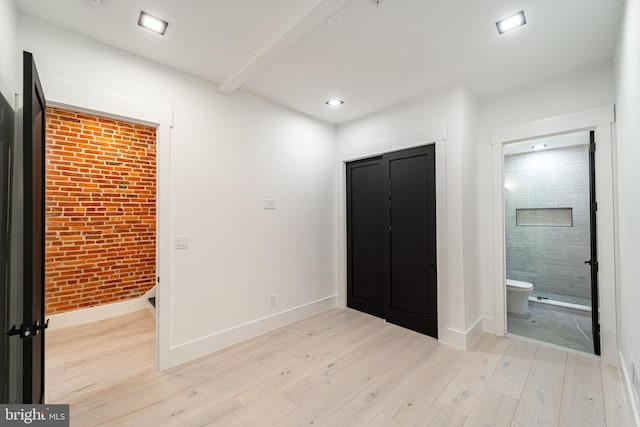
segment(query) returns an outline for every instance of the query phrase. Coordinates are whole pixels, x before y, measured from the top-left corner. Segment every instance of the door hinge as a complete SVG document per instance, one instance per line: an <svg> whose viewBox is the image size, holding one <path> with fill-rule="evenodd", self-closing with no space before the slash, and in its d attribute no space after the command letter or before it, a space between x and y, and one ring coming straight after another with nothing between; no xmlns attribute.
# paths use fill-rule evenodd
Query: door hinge
<svg viewBox="0 0 640 427"><path fill-rule="evenodd" d="M30 325L22 324L18 329L14 324L12 327L5 335L10 336L19 335L20 339L30 338L37 335L40 331L44 331L44 329L48 328L49 319L47 319L45 323L41 323L37 321Z"/></svg>
<svg viewBox="0 0 640 427"><path fill-rule="evenodd" d="M597 202L593 202L595 203L592 203L592 210L593 212L597 212L598 208L598 206Z"/></svg>
<svg viewBox="0 0 640 427"><path fill-rule="evenodd" d="M590 145L590 152L595 152L596 150L596 144L595 142L591 142Z"/></svg>

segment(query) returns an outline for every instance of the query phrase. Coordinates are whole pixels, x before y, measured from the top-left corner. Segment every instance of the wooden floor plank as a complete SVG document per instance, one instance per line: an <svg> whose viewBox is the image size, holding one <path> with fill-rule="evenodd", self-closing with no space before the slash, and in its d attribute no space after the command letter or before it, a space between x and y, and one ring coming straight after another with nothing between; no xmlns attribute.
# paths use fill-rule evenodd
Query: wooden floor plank
<svg viewBox="0 0 640 427"><path fill-rule="evenodd" d="M402 425L398 423L384 414L385 413L380 413L372 422L367 425L369 427L402 427Z"/></svg>
<svg viewBox="0 0 640 427"><path fill-rule="evenodd" d="M557 426L559 422L567 354L566 352L552 348L539 346L536 352L531 370L524 387L513 422L513 426Z"/></svg>
<svg viewBox="0 0 640 427"><path fill-rule="evenodd" d="M488 382L488 378L483 375L468 371L459 371L455 377L450 382L437 399L437 401L466 416L470 413L483 390Z"/></svg>
<svg viewBox="0 0 640 427"><path fill-rule="evenodd" d="M294 411L298 408L296 405L280 393L271 393L263 399L255 401L253 404L246 406L248 412L232 420L231 425L248 426L266 426L275 425L278 421Z"/></svg>
<svg viewBox="0 0 640 427"><path fill-rule="evenodd" d="M521 396L524 385L528 377L538 345L525 341L512 339L503 357L498 365L487 386L489 388L517 399Z"/></svg>
<svg viewBox="0 0 640 427"><path fill-rule="evenodd" d="M625 412L626 406L623 386L623 382L621 373L617 367L606 365L602 365L601 370L602 375L603 389L605 408L605 414L607 426L633 427L633 424Z"/></svg>
<svg viewBox="0 0 640 427"><path fill-rule="evenodd" d="M463 426L466 420L466 417L448 406L435 401L431 406L415 425L418 427L458 427Z"/></svg>
<svg viewBox="0 0 640 427"><path fill-rule="evenodd" d="M356 395L356 397L339 410L329 419L328 424L349 426L350 425L367 424L373 421L380 412L407 387L417 373L421 372L429 362L427 354L432 344L431 340L418 339L411 343L400 347L393 358L389 361L393 363L391 368L379 379Z"/></svg>
<svg viewBox="0 0 640 427"><path fill-rule="evenodd" d="M468 357L461 369L473 372L483 377L490 378L504 354L509 345L509 339L490 334L484 333L469 351Z"/></svg>
<svg viewBox="0 0 640 427"><path fill-rule="evenodd" d="M506 395L487 388L486 388L481 395L473 409L467 418L464 427L484 426L489 427L510 427L518 404L518 400Z"/></svg>
<svg viewBox="0 0 640 427"><path fill-rule="evenodd" d="M456 375L457 371L444 367L434 368L431 364L416 375L411 383L392 401L384 408L383 412L388 416L400 424L406 426L412 426L419 420L447 386L451 380Z"/></svg>
<svg viewBox="0 0 640 427"><path fill-rule="evenodd" d="M584 357L570 352L567 358L567 363L562 401L562 407L560 415L560 426L602 426L606 425L602 381L602 375L600 369L600 360Z"/></svg>

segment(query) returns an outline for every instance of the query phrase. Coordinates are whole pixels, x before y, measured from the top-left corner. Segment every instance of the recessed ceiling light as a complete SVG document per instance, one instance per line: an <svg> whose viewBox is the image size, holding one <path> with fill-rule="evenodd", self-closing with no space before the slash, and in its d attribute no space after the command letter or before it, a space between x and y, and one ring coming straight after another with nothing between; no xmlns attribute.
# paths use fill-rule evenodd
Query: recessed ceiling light
<svg viewBox="0 0 640 427"><path fill-rule="evenodd" d="M541 150L546 148L548 146L545 144L538 144L531 146L532 151L533 150Z"/></svg>
<svg viewBox="0 0 640 427"><path fill-rule="evenodd" d="M325 103L331 107L338 107L343 104L345 102L337 98L333 98L328 100Z"/></svg>
<svg viewBox="0 0 640 427"><path fill-rule="evenodd" d="M150 30L161 35L165 34L168 24L167 22L141 11L138 23L138 25L142 27Z"/></svg>
<svg viewBox="0 0 640 427"><path fill-rule="evenodd" d="M499 33L502 34L509 31L526 24L526 20L525 18L524 11L520 11L514 15L503 19L495 23L497 27Z"/></svg>

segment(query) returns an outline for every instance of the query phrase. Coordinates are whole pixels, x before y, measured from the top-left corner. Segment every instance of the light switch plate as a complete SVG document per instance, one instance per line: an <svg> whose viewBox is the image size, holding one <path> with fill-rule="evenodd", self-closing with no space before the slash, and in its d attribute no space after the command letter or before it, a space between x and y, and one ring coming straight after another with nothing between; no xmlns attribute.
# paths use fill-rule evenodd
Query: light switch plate
<svg viewBox="0 0 640 427"><path fill-rule="evenodd" d="M276 208L276 200L274 199L264 199L263 202L263 209L266 210L275 210Z"/></svg>
<svg viewBox="0 0 640 427"><path fill-rule="evenodd" d="M175 249L187 249L189 246L189 237L187 236L176 236L175 239Z"/></svg>

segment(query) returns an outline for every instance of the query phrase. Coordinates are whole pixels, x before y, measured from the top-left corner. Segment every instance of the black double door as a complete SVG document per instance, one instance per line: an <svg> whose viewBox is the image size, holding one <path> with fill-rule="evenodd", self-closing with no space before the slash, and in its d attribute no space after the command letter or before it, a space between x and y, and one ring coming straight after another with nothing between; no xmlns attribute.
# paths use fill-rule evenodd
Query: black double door
<svg viewBox="0 0 640 427"><path fill-rule="evenodd" d="M390 322L437 338L436 234L435 173L435 145L389 153L378 157L347 163L347 306L385 319Z"/></svg>

